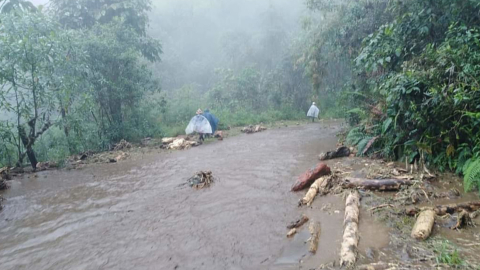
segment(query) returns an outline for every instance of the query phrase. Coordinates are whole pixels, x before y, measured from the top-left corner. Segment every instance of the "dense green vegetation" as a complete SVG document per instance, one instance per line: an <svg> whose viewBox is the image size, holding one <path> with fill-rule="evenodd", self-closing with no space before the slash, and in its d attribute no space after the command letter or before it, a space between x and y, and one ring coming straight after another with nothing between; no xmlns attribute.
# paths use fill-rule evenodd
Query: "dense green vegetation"
<svg viewBox="0 0 480 270"><path fill-rule="evenodd" d="M450 170L465 175L465 190L480 186L480 129L480 94L479 90L480 68L480 2L471 0L407 1L332 1L310 0L308 6L330 18L331 25L321 24L315 32L315 41L311 43L308 56L316 62L310 72L315 84L328 83L325 72L316 68L331 65L332 59L343 59L350 72L343 74L344 88L337 94L347 107L347 118L354 127L347 137L347 143L358 145L359 155L370 155L394 159L411 159L415 156L424 155L427 163L443 170Z"/></svg>

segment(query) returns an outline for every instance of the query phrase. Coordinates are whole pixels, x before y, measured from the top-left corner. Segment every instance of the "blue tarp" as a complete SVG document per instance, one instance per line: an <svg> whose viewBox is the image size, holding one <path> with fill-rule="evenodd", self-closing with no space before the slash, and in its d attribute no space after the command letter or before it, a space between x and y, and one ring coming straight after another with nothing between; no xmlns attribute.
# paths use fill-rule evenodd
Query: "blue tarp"
<svg viewBox="0 0 480 270"><path fill-rule="evenodd" d="M218 122L219 124L219 119L214 116L214 115L210 113L208 109L204 111L203 115L209 122L211 126L212 130L212 134L217 130Z"/></svg>

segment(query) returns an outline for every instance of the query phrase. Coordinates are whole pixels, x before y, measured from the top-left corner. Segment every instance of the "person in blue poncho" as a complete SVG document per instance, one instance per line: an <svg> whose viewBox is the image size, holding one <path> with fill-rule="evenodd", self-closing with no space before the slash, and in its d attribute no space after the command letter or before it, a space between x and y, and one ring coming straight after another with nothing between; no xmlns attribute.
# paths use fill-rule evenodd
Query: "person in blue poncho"
<svg viewBox="0 0 480 270"><path fill-rule="evenodd" d="M212 134L209 135L213 135L217 129L218 123L219 123L219 119L212 114L210 113L209 109L205 109L203 113L203 115L209 122L211 126L212 130Z"/></svg>

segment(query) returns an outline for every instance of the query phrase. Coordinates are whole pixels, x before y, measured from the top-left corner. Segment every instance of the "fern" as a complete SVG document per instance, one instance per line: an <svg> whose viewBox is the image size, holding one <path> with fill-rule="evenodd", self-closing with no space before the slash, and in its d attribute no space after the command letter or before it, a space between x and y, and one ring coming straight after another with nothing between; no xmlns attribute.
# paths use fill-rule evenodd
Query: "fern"
<svg viewBox="0 0 480 270"><path fill-rule="evenodd" d="M346 143L349 145L355 146L363 139L367 136L363 131L363 128L361 127L355 127L357 128L353 128L348 134L346 138Z"/></svg>
<svg viewBox="0 0 480 270"><path fill-rule="evenodd" d="M465 164L464 179L464 188L466 192L470 191L475 187L480 187L480 158L478 158L470 161Z"/></svg>
<svg viewBox="0 0 480 270"><path fill-rule="evenodd" d="M359 156L361 156L365 153L363 153L369 143L373 138L371 137L364 137L366 138L361 139L357 146L357 155Z"/></svg>

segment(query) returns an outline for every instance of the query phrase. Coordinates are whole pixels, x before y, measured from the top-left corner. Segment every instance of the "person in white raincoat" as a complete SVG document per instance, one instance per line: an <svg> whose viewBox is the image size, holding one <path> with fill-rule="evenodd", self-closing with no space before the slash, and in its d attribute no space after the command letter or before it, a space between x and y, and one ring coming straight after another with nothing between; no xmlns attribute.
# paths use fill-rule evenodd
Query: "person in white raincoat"
<svg viewBox="0 0 480 270"><path fill-rule="evenodd" d="M310 108L307 113L307 117L311 117L312 118L312 122L314 122L314 120L316 117L317 119L319 114L319 110L318 108L315 104L315 102L313 102Z"/></svg>
<svg viewBox="0 0 480 270"><path fill-rule="evenodd" d="M197 115L192 118L189 123L185 131L187 135L196 132L200 135L200 141L204 141L204 134L211 134L212 132L212 128L210 123L207 118L203 116L203 112L199 108L196 113Z"/></svg>

